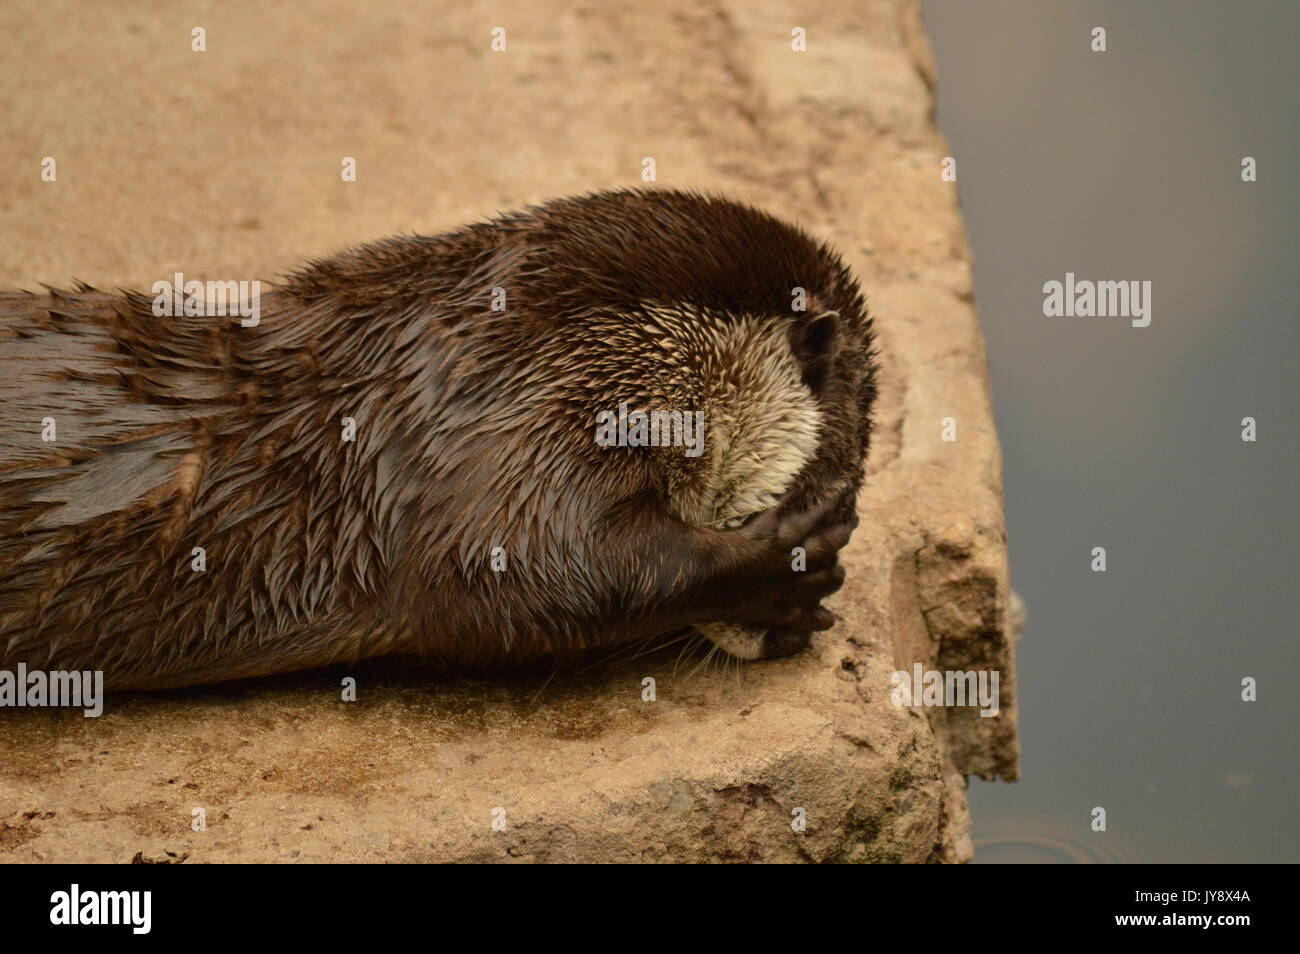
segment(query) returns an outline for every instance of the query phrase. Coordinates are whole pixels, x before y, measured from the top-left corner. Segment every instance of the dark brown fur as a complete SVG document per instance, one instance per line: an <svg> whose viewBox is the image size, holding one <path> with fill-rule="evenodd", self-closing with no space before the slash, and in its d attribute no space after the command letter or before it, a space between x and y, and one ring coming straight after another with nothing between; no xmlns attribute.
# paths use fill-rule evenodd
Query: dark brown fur
<svg viewBox="0 0 1300 954"><path fill-rule="evenodd" d="M271 673L396 652L421 653L473 665L642 638L711 619L766 625L797 635L829 624L818 601L842 579L833 555L845 540L867 446L874 391L870 325L859 289L832 251L761 212L724 200L671 192L617 192L563 200L444 235L388 239L304 267L263 297L260 326L246 329L229 318L155 318L150 296L79 290L0 294L0 668L98 669L112 687L160 687ZM668 489L697 479L689 462L644 448L601 449L592 441L594 411L627 402L688 406L692 381L655 363L656 342L640 339L636 316L650 305L782 321L825 418L820 447L781 511L738 532L689 526L669 512ZM809 546L811 572L791 581L790 541ZM508 311L489 311L491 287L507 289ZM792 287L809 290L808 311L791 312ZM488 552L505 547L507 572L491 572ZM41 442L41 421L56 418L58 442ZM207 572L190 570L192 548L206 548ZM340 441L343 417L357 419L356 442Z"/></svg>

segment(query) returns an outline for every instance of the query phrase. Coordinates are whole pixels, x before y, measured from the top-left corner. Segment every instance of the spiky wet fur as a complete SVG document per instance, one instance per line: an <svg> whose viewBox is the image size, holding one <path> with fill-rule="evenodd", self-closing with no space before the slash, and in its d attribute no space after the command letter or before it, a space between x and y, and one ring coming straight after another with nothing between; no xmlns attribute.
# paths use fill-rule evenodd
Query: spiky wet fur
<svg viewBox="0 0 1300 954"><path fill-rule="evenodd" d="M641 567L608 567L603 543L615 529L626 535L653 509L696 524L721 526L769 504L792 482L806 503L837 478L860 482L874 391L870 322L857 286L831 249L763 213L727 200L677 192L625 191L565 199L442 235L385 239L306 266L264 295L258 328L219 318L155 317L150 296L77 290L0 294L0 427L0 668L99 669L114 686L170 686L270 673L395 652L416 652L474 665L618 641L631 600L609 581L641 579ZM706 411L706 454L691 460L677 448L599 448L593 438L594 412L619 406ZM833 348L804 334L810 321L837 312ZM506 550L507 572L493 573L488 554L497 545ZM790 311L794 286L808 290L807 312ZM507 311L490 311L492 288L506 289ZM340 440L343 417L357 420L355 443ZM39 439L46 417L56 419L57 442ZM191 570L193 548L206 549L207 571Z"/></svg>

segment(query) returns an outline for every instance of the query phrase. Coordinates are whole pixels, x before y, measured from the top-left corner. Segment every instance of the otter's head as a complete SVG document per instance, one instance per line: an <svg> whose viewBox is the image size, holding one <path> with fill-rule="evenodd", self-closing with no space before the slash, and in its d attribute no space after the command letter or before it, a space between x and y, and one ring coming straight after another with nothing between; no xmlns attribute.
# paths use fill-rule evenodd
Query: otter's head
<svg viewBox="0 0 1300 954"><path fill-rule="evenodd" d="M689 447L663 444L653 451L660 473L664 475L670 511L688 523L731 531L779 503L806 508L841 492L846 482L856 487L861 478L869 402L863 400L864 377L869 385L870 359L841 328L844 320L839 312L826 308L813 315L739 315L661 306L645 310L641 325L659 345L660 380L665 387L649 404L670 408L685 421L697 420ZM742 659L770 658L795 652L807 645L806 633L714 622L698 629L727 654Z"/></svg>
<svg viewBox="0 0 1300 954"><path fill-rule="evenodd" d="M688 448L673 440L651 451L670 510L689 523L731 530L783 499L787 506L807 509L845 486L860 487L875 394L871 323L860 288L836 252L799 229L754 208L724 198L675 191L635 190L580 197L548 205L534 224L546 246L528 274L526 292L539 299L573 302L575 324L598 359L604 407L626 400L631 407L668 413L670 424L703 422L702 441ZM727 652L747 659L782 654L798 649L799 639L710 625L707 633Z"/></svg>
<svg viewBox="0 0 1300 954"><path fill-rule="evenodd" d="M734 529L786 499L791 506L809 506L842 489L846 480L856 486L860 479L863 456L860 429L866 425L860 398L862 383L853 372L855 355L839 356L841 314L827 310L808 317L773 316L736 321L701 336L696 349L687 349L690 367L699 368L702 452L697 457L671 456L660 448L661 467L668 475L670 508L685 521L719 530ZM788 655L806 646L807 634L718 622L699 626L700 631L730 656L750 660ZM697 321L696 328L709 328L707 321Z"/></svg>

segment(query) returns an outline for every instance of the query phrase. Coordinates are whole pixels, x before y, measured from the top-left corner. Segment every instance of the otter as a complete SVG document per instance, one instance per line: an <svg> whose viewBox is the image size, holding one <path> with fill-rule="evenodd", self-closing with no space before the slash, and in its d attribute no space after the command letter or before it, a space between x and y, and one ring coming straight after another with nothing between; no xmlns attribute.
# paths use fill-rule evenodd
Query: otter
<svg viewBox="0 0 1300 954"><path fill-rule="evenodd" d="M231 318L158 315L153 296L76 288L0 294L0 425L0 669L102 670L108 687L154 689L258 676L396 653L434 657L454 666L480 666L644 639L695 627L733 655L752 660L794 653L835 620L821 602L844 581L837 555L852 533L871 429L876 367L871 320L860 288L837 254L796 227L728 198L676 191L623 190L559 199L440 235L390 238L298 267L263 295L255 327ZM598 421L622 408L702 423L703 439L693 450L675 441L597 441Z"/></svg>

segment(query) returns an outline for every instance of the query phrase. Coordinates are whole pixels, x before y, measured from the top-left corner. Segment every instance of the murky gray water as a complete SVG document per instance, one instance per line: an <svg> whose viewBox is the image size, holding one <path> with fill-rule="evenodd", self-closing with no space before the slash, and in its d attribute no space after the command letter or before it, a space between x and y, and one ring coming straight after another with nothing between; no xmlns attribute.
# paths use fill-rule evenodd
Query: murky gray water
<svg viewBox="0 0 1300 954"><path fill-rule="evenodd" d="M978 862L1297 861L1300 855L1296 814L1297 569L1299 453L1296 437L1298 353L1295 37L1300 33L1300 5L1284 1L1147 3L927 0L924 13L939 65L939 125L952 144L975 261L976 298L987 335L999 428L1006 459L1006 500L1013 583L1030 608L1019 660L1024 781L1014 785L971 783ZM1116 318L1048 318L1043 313L1043 285L1071 272L1083 279L1152 281L1152 321L1145 329ZM1090 570L1092 547L1106 547L1107 572ZM1244 677L1258 679L1258 702L1240 700ZM1241 441L1242 417L1257 419L1258 441ZM1091 30L1106 27L1107 52L1091 52ZM1244 156L1256 158L1258 181L1240 180ZM1106 810L1106 832L1089 827L1096 807Z"/></svg>

